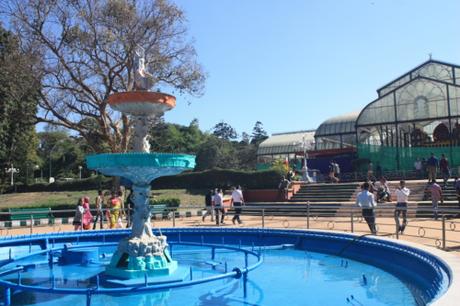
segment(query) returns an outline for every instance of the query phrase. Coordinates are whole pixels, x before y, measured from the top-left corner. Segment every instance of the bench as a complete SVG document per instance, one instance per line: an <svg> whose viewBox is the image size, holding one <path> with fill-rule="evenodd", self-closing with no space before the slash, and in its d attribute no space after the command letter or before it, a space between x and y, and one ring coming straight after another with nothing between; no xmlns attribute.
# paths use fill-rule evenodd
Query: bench
<svg viewBox="0 0 460 306"><path fill-rule="evenodd" d="M50 224L54 223L54 217L51 212L51 208L11 208L7 210L10 214L8 219L11 221L19 220L21 225L21 226L25 226L27 220L34 219L34 225L40 225L40 219L48 219Z"/></svg>
<svg viewBox="0 0 460 306"><path fill-rule="evenodd" d="M179 208L179 203L176 203L172 204L156 204L150 205L150 211L152 215L160 214L162 215L162 219L167 219L171 218L172 214L175 214L176 217L178 217L177 212L178 206Z"/></svg>
<svg viewBox="0 0 460 306"><path fill-rule="evenodd" d="M166 204L155 204L150 206L149 205L151 214L154 215L160 214L162 217L162 219L165 219L169 217L169 213L168 208Z"/></svg>

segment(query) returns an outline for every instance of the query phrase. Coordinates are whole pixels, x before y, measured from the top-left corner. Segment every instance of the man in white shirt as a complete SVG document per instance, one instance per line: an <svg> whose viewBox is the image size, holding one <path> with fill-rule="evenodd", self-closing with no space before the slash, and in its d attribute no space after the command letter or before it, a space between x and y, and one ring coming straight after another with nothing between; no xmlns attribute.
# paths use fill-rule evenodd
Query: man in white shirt
<svg viewBox="0 0 460 306"><path fill-rule="evenodd" d="M376 229L375 220L374 207L376 207L376 203L373 194L369 190L369 183L366 182L361 186L362 190L357 196L356 201L356 205L362 208L362 215L367 223L372 234L376 235L377 231Z"/></svg>
<svg viewBox="0 0 460 306"><path fill-rule="evenodd" d="M233 218L232 219L233 224L235 224L235 221L238 221L239 224L242 224L242 221L240 220L241 208L240 208L243 204L244 206L244 200L240 185L238 188L233 187L232 196L232 205L233 205L235 209L235 213Z"/></svg>
<svg viewBox="0 0 460 306"><path fill-rule="evenodd" d="M396 224L396 228L397 232L403 233L407 224L407 208L408 198L410 194L410 190L406 187L405 186L405 182L406 181L402 180L400 182L400 186L396 191L397 202L396 207L394 214L394 216ZM399 216L402 214L403 221L401 225L400 223Z"/></svg>

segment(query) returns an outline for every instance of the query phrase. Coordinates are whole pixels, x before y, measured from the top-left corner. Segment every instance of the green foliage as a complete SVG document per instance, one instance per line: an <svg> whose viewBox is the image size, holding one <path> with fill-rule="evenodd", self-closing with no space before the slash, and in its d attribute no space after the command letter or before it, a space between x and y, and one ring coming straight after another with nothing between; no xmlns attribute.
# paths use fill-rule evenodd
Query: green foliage
<svg viewBox="0 0 460 306"><path fill-rule="evenodd" d="M107 189L111 189L111 179L103 176L93 176L86 179L61 182L59 181L51 184L41 183L26 185L19 184L15 187L8 187L5 191L5 193L15 192L33 192L56 191L83 191L88 190Z"/></svg>
<svg viewBox="0 0 460 306"><path fill-rule="evenodd" d="M267 132L264 130L262 122L258 121L257 121L253 129L252 134L251 144L255 144L257 145L264 140L268 138Z"/></svg>
<svg viewBox="0 0 460 306"><path fill-rule="evenodd" d="M286 175L289 170L289 166L287 164L286 166L285 160L281 159L276 159L272 164L270 169L271 169L282 175Z"/></svg>
<svg viewBox="0 0 460 306"><path fill-rule="evenodd" d="M231 187L231 186L240 185L244 188L255 189L269 189L277 187L280 179L281 174L278 172L273 170L265 171L244 171L228 170L215 169L199 172L188 172L173 176L160 177L152 182L152 186L154 189L179 188L188 188L201 189L220 188L227 189Z"/></svg>
<svg viewBox="0 0 460 306"><path fill-rule="evenodd" d="M175 208L179 207L181 203L179 198L160 198L159 199L155 199L150 201L150 205L155 205L166 204L167 206L168 207Z"/></svg>
<svg viewBox="0 0 460 306"><path fill-rule="evenodd" d="M236 130L228 124L222 121L221 122L215 125L213 129L213 135L221 139L225 140L229 140L236 139L238 135L237 134Z"/></svg>
<svg viewBox="0 0 460 306"><path fill-rule="evenodd" d="M35 119L35 114L37 109L38 91L39 86L32 78L33 73L31 69L31 55L23 53L19 46L18 39L9 32L5 31L0 25L0 167L10 167L12 163L15 168L20 168L22 177L27 164L39 162L36 152L36 147L38 143L34 129ZM1 171L0 178L5 178L5 172Z"/></svg>

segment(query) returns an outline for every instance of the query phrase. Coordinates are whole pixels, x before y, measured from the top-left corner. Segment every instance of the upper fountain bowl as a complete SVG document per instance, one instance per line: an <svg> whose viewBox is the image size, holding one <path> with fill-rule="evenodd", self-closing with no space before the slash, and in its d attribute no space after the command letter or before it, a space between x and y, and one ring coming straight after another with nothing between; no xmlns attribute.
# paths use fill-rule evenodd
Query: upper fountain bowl
<svg viewBox="0 0 460 306"><path fill-rule="evenodd" d="M159 92L139 91L131 91L129 92L121 92L110 95L107 100L112 108L123 113L135 116L142 116L159 115L174 108L176 104L176 98L171 95Z"/></svg>

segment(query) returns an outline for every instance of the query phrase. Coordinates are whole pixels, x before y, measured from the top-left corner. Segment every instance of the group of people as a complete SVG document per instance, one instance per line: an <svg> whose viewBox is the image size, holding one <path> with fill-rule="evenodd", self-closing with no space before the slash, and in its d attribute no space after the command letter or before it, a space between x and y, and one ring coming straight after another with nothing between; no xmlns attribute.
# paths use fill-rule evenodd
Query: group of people
<svg viewBox="0 0 460 306"><path fill-rule="evenodd" d="M438 169L440 173L444 183L443 187L445 187L449 178L451 177L451 171L448 159L446 158L445 154L441 154L441 158L439 160L433 152L428 159L422 158L423 159L417 158L414 164L414 168L418 177L422 177L424 176L428 178L428 182L431 183L432 180L437 178Z"/></svg>
<svg viewBox="0 0 460 306"><path fill-rule="evenodd" d="M372 182L368 181L361 185L361 190L356 199L356 205L362 208L362 215L367 223L372 234L376 234L377 230L375 222L375 214L374 210L377 206L377 203L381 203L383 198L384 201L391 201L391 195L388 183L384 177L380 181L380 187L375 192L375 186ZM394 193L396 197L396 204L394 214L397 233L403 234L407 224L407 213L408 201L410 193L410 189L406 187L405 181L401 180L398 187ZM438 210L439 204L443 204L443 191L440 185L436 183L436 179L432 179L426 189L431 195L434 220L438 220ZM460 190L460 180L458 186ZM400 219L402 216L402 223ZM375 199L376 195L378 200Z"/></svg>
<svg viewBox="0 0 460 306"><path fill-rule="evenodd" d="M209 215L211 216L211 220L213 223L215 219L216 225L226 224L224 222L228 210L230 207L234 207L234 215L232 219L232 223L235 224L238 222L238 224L243 224L240 217L242 209L241 207L245 204L244 199L242 191L240 186L236 187L232 187L231 197L229 205L225 205L224 201L225 202L223 190L217 188L208 192L205 197L205 204L206 210L202 217L202 221L204 222L206 217Z"/></svg>
<svg viewBox="0 0 460 306"><path fill-rule="evenodd" d="M338 183L340 180L340 167L338 163L334 160L331 160L329 164L329 178L331 183Z"/></svg>
<svg viewBox="0 0 460 306"><path fill-rule="evenodd" d="M375 212L374 210L377 206L377 202L375 198L374 192L371 191L372 185L368 182L366 182L360 186L362 190L358 195L356 199L356 205L362 209L362 215L369 227L371 233L375 235L377 233L377 229L375 221ZM396 232L403 234L405 229L407 225L407 211L408 199L410 194L410 190L405 186L405 181L401 180L398 187L395 191L397 201L394 213L394 217L396 226ZM400 218L402 217L402 223Z"/></svg>
<svg viewBox="0 0 460 306"><path fill-rule="evenodd" d="M74 228L76 230L83 230L96 229L97 224L99 221L100 229L104 229L104 220L108 221L108 228L115 228L123 226L121 220L123 212L123 190L102 193L104 192L100 189L96 198L95 199L95 217L91 212L90 203L90 199L86 196L79 199L76 210L73 222Z"/></svg>

